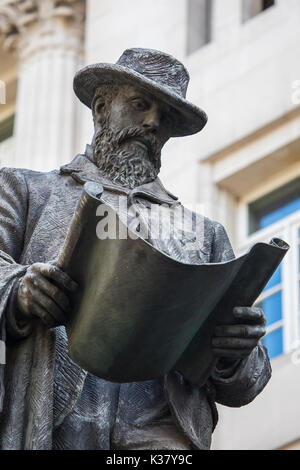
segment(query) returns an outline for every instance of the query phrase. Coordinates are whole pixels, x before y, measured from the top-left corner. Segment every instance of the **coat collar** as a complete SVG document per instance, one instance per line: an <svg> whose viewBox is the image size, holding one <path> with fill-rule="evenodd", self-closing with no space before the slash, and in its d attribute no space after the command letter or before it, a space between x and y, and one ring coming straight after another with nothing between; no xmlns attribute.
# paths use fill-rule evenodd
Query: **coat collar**
<svg viewBox="0 0 300 470"><path fill-rule="evenodd" d="M159 178L157 178L152 182L139 186L131 190L121 185L112 182L106 177L101 172L92 160L92 150L91 146L87 145L85 155L78 154L70 163L63 166L59 169L61 174L70 175L75 180L81 184L83 184L88 181L93 181L101 184L106 189L117 193L126 194L132 203L135 197L142 197L156 203L172 205L178 201L178 198L165 189Z"/></svg>

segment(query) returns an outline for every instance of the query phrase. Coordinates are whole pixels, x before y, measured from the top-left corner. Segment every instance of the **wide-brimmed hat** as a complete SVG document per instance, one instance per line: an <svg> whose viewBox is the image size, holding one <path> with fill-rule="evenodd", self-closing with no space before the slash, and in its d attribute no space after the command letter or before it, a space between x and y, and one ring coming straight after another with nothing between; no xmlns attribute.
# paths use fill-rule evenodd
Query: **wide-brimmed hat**
<svg viewBox="0 0 300 470"><path fill-rule="evenodd" d="M116 64L100 63L87 66L76 73L74 80L74 90L78 98L87 106L91 108L92 103L96 90L103 85L109 85L128 84L136 86L153 95L175 109L174 126L172 133L173 137L189 135L199 132L205 125L207 121L207 115L203 110L186 100L186 93L189 81L189 75L183 64L173 57L160 51L149 49L134 48L125 50L119 59Z"/></svg>

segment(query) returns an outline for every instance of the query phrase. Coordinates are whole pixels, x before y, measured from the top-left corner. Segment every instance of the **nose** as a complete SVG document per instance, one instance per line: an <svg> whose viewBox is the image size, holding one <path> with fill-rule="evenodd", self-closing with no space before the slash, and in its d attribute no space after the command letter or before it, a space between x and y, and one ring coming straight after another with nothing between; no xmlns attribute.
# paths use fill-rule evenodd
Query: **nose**
<svg viewBox="0 0 300 470"><path fill-rule="evenodd" d="M158 107L159 106L153 105L147 112L144 117L143 122L143 127L145 130L152 131L152 132L157 130L159 126L160 120L160 113Z"/></svg>

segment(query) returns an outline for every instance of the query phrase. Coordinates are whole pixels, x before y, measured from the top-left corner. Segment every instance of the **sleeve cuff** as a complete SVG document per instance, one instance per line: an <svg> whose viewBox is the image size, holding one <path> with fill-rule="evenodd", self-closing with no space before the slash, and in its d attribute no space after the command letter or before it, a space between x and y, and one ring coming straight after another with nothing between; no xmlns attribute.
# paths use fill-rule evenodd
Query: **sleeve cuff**
<svg viewBox="0 0 300 470"><path fill-rule="evenodd" d="M261 392L271 377L271 368L266 349L260 342L259 344L252 352L248 358L244 358L236 367L235 371L231 371L231 375L228 374L225 376L216 369L212 373L211 378L216 390L216 401L223 405L234 407L239 407L249 403Z"/></svg>
<svg viewBox="0 0 300 470"><path fill-rule="evenodd" d="M245 361L244 359L239 359L232 361L228 361L225 359L219 359L216 365L214 370L214 374L215 378L225 379L234 376L237 370L242 366Z"/></svg>
<svg viewBox="0 0 300 470"><path fill-rule="evenodd" d="M17 294L19 286L21 279L17 279L15 282L11 292L6 311L6 328L8 336L12 338L19 339L25 338L29 336L32 331L32 322L22 321L18 318L19 311L17 303Z"/></svg>

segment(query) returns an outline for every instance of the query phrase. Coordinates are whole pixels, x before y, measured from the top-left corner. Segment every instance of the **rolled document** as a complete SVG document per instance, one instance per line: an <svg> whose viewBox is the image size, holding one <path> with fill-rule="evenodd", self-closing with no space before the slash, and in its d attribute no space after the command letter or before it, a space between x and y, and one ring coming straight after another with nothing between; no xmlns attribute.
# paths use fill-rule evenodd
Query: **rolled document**
<svg viewBox="0 0 300 470"><path fill-rule="evenodd" d="M232 309L236 306L251 306L260 294L285 255L289 247L283 240L275 239L268 244L258 243L246 254L229 262L205 264L187 264L174 259L155 248L149 243L135 234L131 237L99 239L95 231L100 218L96 213L98 206L105 203L101 200L102 186L95 183L86 183L59 258L59 266L64 270L81 286L72 302L72 314L66 326L70 357L85 370L106 380L117 382L143 381L161 377L172 369L178 370L192 383L203 384L214 366L214 358L211 349L211 339L215 325L229 322L232 317ZM118 228L115 233L130 231L116 215Z"/></svg>

